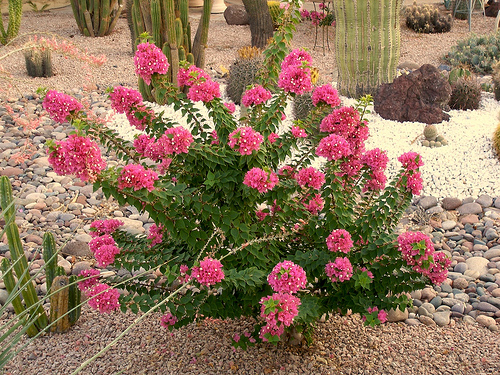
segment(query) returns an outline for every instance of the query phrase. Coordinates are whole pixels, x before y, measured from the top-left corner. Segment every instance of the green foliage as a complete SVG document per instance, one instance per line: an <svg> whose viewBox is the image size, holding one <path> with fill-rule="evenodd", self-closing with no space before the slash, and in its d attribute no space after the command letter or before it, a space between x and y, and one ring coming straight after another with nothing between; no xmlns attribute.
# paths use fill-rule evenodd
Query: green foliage
<svg viewBox="0 0 500 375"><path fill-rule="evenodd" d="M413 198L408 179L419 176L418 169L402 169L385 189L365 189L372 178L372 170L365 164L353 177L340 171L347 161L361 161L361 154L327 161L320 168L325 177L322 186L302 186L292 174L278 172L286 165L296 173L310 167L316 160L320 143L331 134L319 131L318 124L330 106L319 103L304 120L294 122L305 129L308 138L298 138L282 127L281 116L286 106L297 95L274 87L275 92L270 100L249 108L246 117L239 120L232 116L219 97L203 103L207 111L203 112L181 92L166 90L166 102L185 119L193 138L185 152L168 154L168 170L159 171L160 160L151 160L131 144L83 114L70 120L80 135L104 142L107 149L119 155L119 164L103 171L94 183L94 189L101 188L107 198L114 197L120 205L134 205L141 213L146 212L161 230L161 242L154 243L144 235L133 236L121 230L111 234L121 249L112 265L134 272L142 268L145 273L121 282L128 293L120 297L121 311L148 312L158 309L176 316L175 328L183 327L201 317L226 318L253 316L257 321L253 335L258 337L260 328L266 324L261 318L261 311L283 313L281 297L275 297L268 278L276 264L287 260L303 268L307 281L288 300L301 303L289 331L295 337L312 338L310 329L321 316L330 311L352 312L367 315L369 308L405 308L410 302L404 293L424 287L429 280L409 265L398 248L395 227ZM121 186L118 180L126 164L136 164L158 175L152 189ZM250 154L229 147L230 138L243 137L241 126L250 127L262 136L263 142ZM269 67L279 67L292 29L282 29L264 54ZM158 141L170 128L181 129L162 112L146 125L145 134ZM350 233L354 245L342 255L328 248L327 239L338 228ZM353 267L352 274L342 282L327 275L327 265L344 256ZM207 258L221 263L214 272L223 271L225 277L210 284L201 282L198 276L205 271L199 268ZM369 96L361 98L354 108L343 109L359 113L359 133L366 129L365 116L373 99ZM249 178L255 170L263 172L262 183L263 191L250 187ZM319 197L323 206L314 211L308 205L313 197ZM271 343L281 339L268 333L261 335ZM272 132L280 135L274 143L268 140ZM276 174L278 183L263 180ZM162 274L151 279L152 272L157 270ZM278 77L279 70L264 77ZM368 323L375 323L379 320L372 316ZM422 266L429 267L431 260L427 259ZM219 142L213 142L213 129ZM162 78L154 75L153 82ZM258 80L266 81L260 74Z"/></svg>
<svg viewBox="0 0 500 375"><path fill-rule="evenodd" d="M406 23L407 27L419 33L440 33L449 32L451 29L451 25L452 21L451 16L445 17L440 14L438 9L429 5L418 6L414 1L413 6L409 6L405 8Z"/></svg>
<svg viewBox="0 0 500 375"><path fill-rule="evenodd" d="M84 36L99 37L109 35L114 29L123 9L122 0L70 0L75 20L80 31Z"/></svg>
<svg viewBox="0 0 500 375"><path fill-rule="evenodd" d="M479 108L482 92L479 82L475 79L458 78L452 85L452 92L450 98L449 104L450 108L454 109L465 110L473 110Z"/></svg>
<svg viewBox="0 0 500 375"><path fill-rule="evenodd" d="M3 18L0 14L0 44L5 45L8 43L18 35L22 17L22 0L8 0L8 22L7 29L4 29Z"/></svg>
<svg viewBox="0 0 500 375"><path fill-rule="evenodd" d="M480 36L474 35L466 39L458 41L456 45L452 47L451 51L446 54L443 58L450 66L455 67L464 66L469 67L470 70L478 74L491 74L493 70L493 66L500 57L500 34L490 35Z"/></svg>
<svg viewBox="0 0 500 375"><path fill-rule="evenodd" d="M280 2L278 1L269 1L267 2L269 9L270 14L273 24L274 28L277 28L283 21L283 17L284 10L280 8Z"/></svg>

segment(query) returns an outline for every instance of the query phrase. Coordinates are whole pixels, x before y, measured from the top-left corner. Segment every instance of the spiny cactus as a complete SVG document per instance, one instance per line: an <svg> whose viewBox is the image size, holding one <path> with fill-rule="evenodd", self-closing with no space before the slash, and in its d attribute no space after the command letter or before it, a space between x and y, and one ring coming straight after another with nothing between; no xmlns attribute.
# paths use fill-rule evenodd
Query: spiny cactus
<svg viewBox="0 0 500 375"><path fill-rule="evenodd" d="M267 2L269 9L270 15L273 23L273 27L276 28L282 23L283 17L283 9L280 8L280 2L278 1L269 1Z"/></svg>
<svg viewBox="0 0 500 375"><path fill-rule="evenodd" d="M240 104L242 95L247 87L255 83L255 79L259 70L263 67L263 56L260 50L249 47L244 47L238 51L239 56L229 69L229 74L227 78L226 94L235 104Z"/></svg>
<svg viewBox="0 0 500 375"><path fill-rule="evenodd" d="M466 39L458 41L456 45L452 47L450 51L442 58L447 62L447 64L453 67L462 66L467 66L472 72L484 75L491 74L493 65L500 60L500 34L491 34L489 35L473 35Z"/></svg>
<svg viewBox="0 0 500 375"><path fill-rule="evenodd" d="M437 128L435 125L431 124L425 126L424 131L423 133L426 139L426 140L431 141L435 140L438 134Z"/></svg>
<svg viewBox="0 0 500 375"><path fill-rule="evenodd" d="M0 44L5 45L17 36L19 32L22 16L22 0L8 0L8 21L7 30L5 30L2 18L0 14Z"/></svg>
<svg viewBox="0 0 500 375"><path fill-rule="evenodd" d="M312 93L308 92L301 95L296 95L293 100L293 105L292 110L295 120L302 120L306 119L310 112L313 107L312 97Z"/></svg>
<svg viewBox="0 0 500 375"><path fill-rule="evenodd" d="M441 16L438 9L428 5L418 6L415 1L413 5L405 8L406 23L407 27L414 30L419 33L441 33L450 31L452 22L451 15L447 17Z"/></svg>
<svg viewBox="0 0 500 375"><path fill-rule="evenodd" d="M450 108L454 109L463 110L471 110L478 109L480 104L481 99L482 91L481 87L477 80L473 79L458 78L452 86L452 91L449 103Z"/></svg>
<svg viewBox="0 0 500 375"><path fill-rule="evenodd" d="M495 152L498 158L500 159L500 124L498 124L493 135L492 140L492 145Z"/></svg>
<svg viewBox="0 0 500 375"><path fill-rule="evenodd" d="M25 62L28 75L31 77L51 77L54 75L52 65L52 55L50 49L44 48L36 48L25 50L24 52Z"/></svg>
<svg viewBox="0 0 500 375"><path fill-rule="evenodd" d="M492 79L494 87L494 91L495 99L500 102L500 62L496 62L492 67L493 71L492 75Z"/></svg>
<svg viewBox="0 0 500 375"><path fill-rule="evenodd" d="M86 36L97 37L108 35L113 31L123 9L123 0L70 0L75 20L81 33Z"/></svg>

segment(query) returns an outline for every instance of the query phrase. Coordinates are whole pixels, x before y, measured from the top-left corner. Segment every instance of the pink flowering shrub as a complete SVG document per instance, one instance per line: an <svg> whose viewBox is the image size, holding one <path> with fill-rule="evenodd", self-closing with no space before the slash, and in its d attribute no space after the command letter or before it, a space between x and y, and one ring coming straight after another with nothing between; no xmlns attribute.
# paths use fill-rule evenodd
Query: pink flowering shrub
<svg viewBox="0 0 500 375"><path fill-rule="evenodd" d="M134 57L135 71L138 77L142 78L146 84L150 85L153 74L165 74L168 72L169 64L166 57L161 50L154 44L145 42L147 43L141 43L137 45L137 50Z"/></svg>
<svg viewBox="0 0 500 375"><path fill-rule="evenodd" d="M49 114L49 115L54 121L62 123L69 120L70 117L76 115L83 108L82 104L72 97L66 94L61 93L54 90L49 90L46 95L43 101L43 107Z"/></svg>
<svg viewBox="0 0 500 375"><path fill-rule="evenodd" d="M85 294L88 299L88 303L90 307L96 310L99 310L100 313L109 313L119 309L119 298L120 294L118 290L112 288L106 284L98 283L90 289L86 290Z"/></svg>
<svg viewBox="0 0 500 375"><path fill-rule="evenodd" d="M366 151L365 144L369 134L366 113L370 100L363 97L352 107L338 107L336 92L327 86L316 93L317 103L312 116L293 123L291 131L280 123L288 101L309 88L312 59L304 50L294 50L282 61L276 61L281 43L272 43L264 57L271 68L263 72L259 84L268 89L266 78L275 83L271 99L249 94L250 107L241 119L234 116L219 96L218 84L202 69L184 66L177 76L184 89L176 90L157 71L151 74L151 85L160 89L170 109L157 116L150 114L151 108L134 93L124 89L112 90L114 109L133 114L144 129L131 143L101 123L95 123L80 110L67 117L76 129L71 141L53 148L49 159L58 173L87 174L96 189L101 188L107 198L113 197L121 206L132 206L152 220L148 232L137 234L122 229L117 222L96 222L91 229L96 235L89 244L99 265L126 269L134 274L134 279L123 283L124 295L107 287L88 283L89 303L103 312L118 308L135 312L157 309L164 313L163 326L178 328L202 318L225 319L251 315L255 320L254 333L249 337L240 334L238 345L264 341L275 342L300 329L305 335L323 314L332 311L360 313L366 317L366 324L380 323L391 308L405 308L409 303L406 292L446 280L449 262L443 253L435 252L426 239L409 234L400 238L395 234L398 222L421 186L420 156L410 153L400 157L402 168L389 182L386 177L387 153L378 149ZM96 169L97 152L84 152L91 144L76 137L100 143L116 156L116 164ZM184 119L182 127L166 114L171 110ZM276 66L289 73L271 75ZM79 156L70 166L63 161ZM325 108L332 112L324 117Z"/></svg>
<svg viewBox="0 0 500 375"><path fill-rule="evenodd" d="M264 88L260 85L256 85L242 94L241 102L243 105L248 107L252 105L258 105L263 103L270 99L271 99L272 95L270 91Z"/></svg>

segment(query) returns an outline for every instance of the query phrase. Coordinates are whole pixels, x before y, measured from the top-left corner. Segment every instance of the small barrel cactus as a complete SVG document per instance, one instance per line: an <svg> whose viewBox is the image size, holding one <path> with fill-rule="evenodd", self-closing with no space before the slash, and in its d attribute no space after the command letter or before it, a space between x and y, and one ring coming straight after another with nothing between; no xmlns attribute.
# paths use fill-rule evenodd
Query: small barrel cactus
<svg viewBox="0 0 500 375"><path fill-rule="evenodd" d="M24 51L25 63L27 72L30 77L51 77L54 75L52 65L52 57L50 49L44 48L35 48L37 47Z"/></svg>
<svg viewBox="0 0 500 375"><path fill-rule="evenodd" d="M262 67L263 61L263 56L260 50L256 48L244 47L238 51L239 56L229 69L229 73L227 80L226 94L235 104L240 104L242 95L247 87L255 83L255 79L258 72Z"/></svg>
<svg viewBox="0 0 500 375"><path fill-rule="evenodd" d="M459 78L452 86L452 91L449 103L450 108L454 109L463 110L471 110L478 109L480 104L481 99L482 91L481 87L477 80L471 79Z"/></svg>
<svg viewBox="0 0 500 375"><path fill-rule="evenodd" d="M447 17L440 15L439 10L433 6L427 5L418 6L415 1L412 6L405 8L406 23L407 27L414 30L419 33L438 33L449 32L451 29L451 24L452 20L450 15Z"/></svg>
<svg viewBox="0 0 500 375"><path fill-rule="evenodd" d="M444 136L438 134L438 131L436 126L432 124L428 125L426 125L423 132L425 139L421 141L421 145L427 147L431 147L431 148L444 146L448 144L448 142L444 137Z"/></svg>
<svg viewBox="0 0 500 375"><path fill-rule="evenodd" d="M435 140L438 134L437 128L435 125L431 124L430 125L426 125L424 129L424 135L426 140L431 141Z"/></svg>
<svg viewBox="0 0 500 375"><path fill-rule="evenodd" d="M499 159L500 159L500 124L498 124L493 135L492 142L493 149Z"/></svg>
<svg viewBox="0 0 500 375"><path fill-rule="evenodd" d="M293 101L293 105L292 109L295 120L303 120L306 118L313 107L312 97L312 93L309 92L302 95L296 95Z"/></svg>

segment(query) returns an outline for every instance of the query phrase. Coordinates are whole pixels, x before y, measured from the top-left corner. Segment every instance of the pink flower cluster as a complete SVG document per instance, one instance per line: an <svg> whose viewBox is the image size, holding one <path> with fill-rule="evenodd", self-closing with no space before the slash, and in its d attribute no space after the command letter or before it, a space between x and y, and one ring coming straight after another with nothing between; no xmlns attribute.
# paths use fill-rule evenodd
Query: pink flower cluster
<svg viewBox="0 0 500 375"><path fill-rule="evenodd" d="M317 106L323 104L333 107L339 106L341 103L337 90L333 86L329 84L324 85L320 86L315 89L312 95L312 101L314 106Z"/></svg>
<svg viewBox="0 0 500 375"><path fill-rule="evenodd" d="M119 299L120 294L118 290L112 288L108 285L99 283L89 289L84 293L88 299L88 303L90 307L96 310L98 309L100 313L108 313L116 310L120 308Z"/></svg>
<svg viewBox="0 0 500 375"><path fill-rule="evenodd" d="M312 214L312 215L316 215L323 209L324 205L324 201L321 196L321 194L315 194L313 198L310 199L308 203L303 203L306 210Z"/></svg>
<svg viewBox="0 0 500 375"><path fill-rule="evenodd" d="M269 341L265 334L269 334L273 336L281 336L284 332L284 327L292 324L293 320L298 314L298 308L301 303L299 298L290 294L282 293L275 293L271 296L264 297L260 300L261 308L261 316L266 320L266 325L261 328L259 337L264 341ZM269 305L274 306L274 308L268 308ZM268 301L272 301L270 305Z"/></svg>
<svg viewBox="0 0 500 375"><path fill-rule="evenodd" d="M284 59L281 66L281 71L278 78L278 86L286 92L294 93L300 95L312 91L312 86L310 66L312 62L312 58L306 51L299 49L295 49L288 55Z"/></svg>
<svg viewBox="0 0 500 375"><path fill-rule="evenodd" d="M343 229L337 229L332 231L330 235L327 237L326 242L328 249L333 252L342 252L347 254L353 246L353 242L351 236L349 232Z"/></svg>
<svg viewBox="0 0 500 375"><path fill-rule="evenodd" d="M372 314L377 313L377 318L380 322L381 323L385 323L387 320L387 313L386 311L382 309L379 311L378 307L369 307L367 310L369 314ZM364 315L361 320L366 321L366 317Z"/></svg>
<svg viewBox="0 0 500 375"><path fill-rule="evenodd" d="M276 141L279 137L279 135L278 134L273 132L269 134L268 139L269 143L273 144L273 143L277 142Z"/></svg>
<svg viewBox="0 0 500 375"><path fill-rule="evenodd" d="M336 281L342 282L350 280L353 274L353 268L348 258L346 257L338 257L333 262L329 262L325 267L325 271L326 275L330 278L332 282L338 282Z"/></svg>
<svg viewBox="0 0 500 375"><path fill-rule="evenodd" d="M168 72L169 64L167 58L157 46L151 43L146 42L138 45L134 58L135 69L135 73L144 80L146 84L150 85L152 75L156 73L161 74L165 74Z"/></svg>
<svg viewBox="0 0 500 375"><path fill-rule="evenodd" d="M111 235L107 234L101 236L95 237L89 242L89 248L93 253L99 267L105 267L113 263L116 255L120 253L120 249L118 248L116 243Z"/></svg>
<svg viewBox="0 0 500 375"><path fill-rule="evenodd" d="M231 148L234 149L238 146L238 152L242 155L251 155L253 151L258 151L263 140L263 136L252 128L250 127L242 127L235 130L229 134L229 141L228 143Z"/></svg>
<svg viewBox="0 0 500 375"><path fill-rule="evenodd" d="M304 188L309 187L314 189L319 190L325 182L325 175L313 167L308 167L300 170L297 174L296 179L299 185Z"/></svg>
<svg viewBox="0 0 500 375"><path fill-rule="evenodd" d="M195 102L197 101L208 102L212 101L215 98L220 98L221 94L220 93L220 88L218 83L211 80L207 80L194 85L192 85L189 90L187 96L189 99Z"/></svg>
<svg viewBox="0 0 500 375"><path fill-rule="evenodd" d="M178 76L177 77L179 86L191 86L199 84L203 82L211 79L209 75L203 70L199 68L194 65L191 65L187 68L180 68L178 72Z"/></svg>
<svg viewBox="0 0 500 375"><path fill-rule="evenodd" d="M89 234L93 237L102 236L100 235L110 234L116 231L119 227L124 225L123 221L115 219L109 219L107 220L99 220L95 221L90 224L90 230Z"/></svg>
<svg viewBox="0 0 500 375"><path fill-rule="evenodd" d="M254 167L246 173L244 179L243 184L255 189L260 193L263 193L271 190L278 184L279 180L277 175L272 171L267 172L260 168Z"/></svg>
<svg viewBox="0 0 500 375"><path fill-rule="evenodd" d="M375 148L364 153L361 158L361 162L369 168L370 179L365 182L365 186L363 187L363 191L376 191L384 189L387 179L384 172L387 166L388 160L387 153L383 151L378 148Z"/></svg>
<svg viewBox="0 0 500 375"><path fill-rule="evenodd" d="M100 273L100 271L96 269L89 269L85 270L82 270L79 274L78 276L84 280L78 281L78 287L82 292L86 292L86 291L91 289L96 285L98 284L98 280Z"/></svg>
<svg viewBox="0 0 500 375"><path fill-rule="evenodd" d="M282 176L284 176L295 179L296 177L295 169L292 167L288 165L286 165L279 169L278 174Z"/></svg>
<svg viewBox="0 0 500 375"><path fill-rule="evenodd" d="M271 92L260 85L255 85L254 87L248 90L242 95L241 102L244 106L249 107L252 105L258 105L263 103L272 98Z"/></svg>
<svg viewBox="0 0 500 375"><path fill-rule="evenodd" d="M269 214L269 212L265 212L262 210L258 210L255 212L257 217L260 220L258 221L263 221Z"/></svg>
<svg viewBox="0 0 500 375"><path fill-rule="evenodd" d="M66 121L77 113L80 112L83 107L82 104L72 97L66 94L61 93L54 90L49 90L46 95L43 101L43 107L49 114L49 115L54 121L62 123Z"/></svg>
<svg viewBox="0 0 500 375"><path fill-rule="evenodd" d="M307 136L307 134L304 129L298 126L292 126L291 131L292 135L296 138L306 138Z"/></svg>
<svg viewBox="0 0 500 375"><path fill-rule="evenodd" d="M106 166L106 162L102 159L100 150L97 143L88 138L79 136L75 134L71 134L66 141L57 141L55 147L49 151L48 160L56 173L61 175L73 174L83 181L95 182L99 174Z"/></svg>
<svg viewBox="0 0 500 375"><path fill-rule="evenodd" d="M162 154L166 154L168 155L173 154L188 153L188 149L193 141L192 134L188 130L181 126L171 128L167 129L158 141L158 145L162 152Z"/></svg>
<svg viewBox="0 0 500 375"><path fill-rule="evenodd" d="M200 284L207 286L214 285L223 280L225 276L222 269L222 265L220 261L209 257L205 257L200 263L200 267L193 267L191 277L195 278Z"/></svg>
<svg viewBox="0 0 500 375"><path fill-rule="evenodd" d="M451 260L442 252L436 253L432 242L428 236L421 232L406 232L399 235L398 238L399 251L401 251L403 259L416 271L430 278L433 283L439 284L446 280L448 271L447 269L451 263Z"/></svg>
<svg viewBox="0 0 500 375"><path fill-rule="evenodd" d="M316 149L316 155L325 157L329 160L337 160L346 157L351 154L350 146L346 139L341 136L334 134L330 134L330 135L321 139Z"/></svg>
<svg viewBox="0 0 500 375"><path fill-rule="evenodd" d="M149 169L146 170L142 165L138 164L130 164L122 168L119 178L118 176L118 189L122 190L126 188L132 188L136 191L145 188L149 191L154 190L154 182L158 179L158 175L153 171Z"/></svg>
<svg viewBox="0 0 500 375"><path fill-rule="evenodd" d="M401 155L398 159L402 164L404 169L406 170L403 175L407 177L406 189L414 195L420 195L423 187L423 181L421 175L421 173L417 171L419 167L423 166L423 162L421 157L418 153L414 152L409 152Z"/></svg>
<svg viewBox="0 0 500 375"><path fill-rule="evenodd" d="M165 314L160 318L160 322L161 326L165 328L170 328L168 327L173 326L177 323L178 319L178 318L169 312L170 313Z"/></svg>
<svg viewBox="0 0 500 375"><path fill-rule="evenodd" d="M154 116L154 111L146 107L143 102L141 94L137 91L133 89L122 87L124 86L116 86L109 95L111 102L111 107L119 113L124 113L132 126L136 127L139 130L144 130L149 122Z"/></svg>
<svg viewBox="0 0 500 375"><path fill-rule="evenodd" d="M276 265L268 276L267 281L274 291L280 293L288 293L293 294L305 287L307 280L306 274L302 267L290 261L286 260Z"/></svg>
<svg viewBox="0 0 500 375"><path fill-rule="evenodd" d="M231 102L225 102L224 105L228 110L230 114L233 114L235 112L236 108L235 104Z"/></svg>
<svg viewBox="0 0 500 375"><path fill-rule="evenodd" d="M155 223L153 223L149 228L147 238L149 240L151 240L151 247L162 242L163 238L164 228L164 226L160 224L159 226Z"/></svg>

